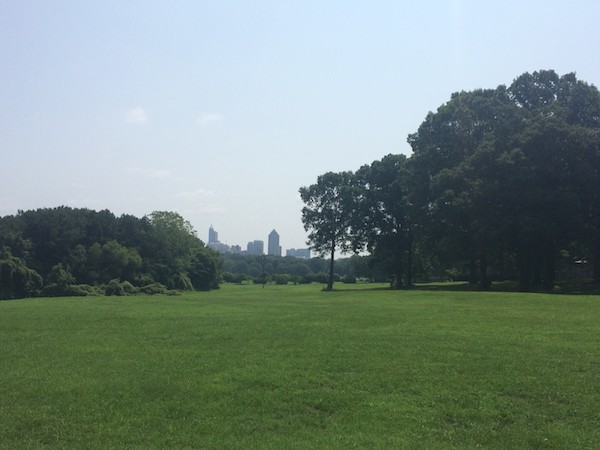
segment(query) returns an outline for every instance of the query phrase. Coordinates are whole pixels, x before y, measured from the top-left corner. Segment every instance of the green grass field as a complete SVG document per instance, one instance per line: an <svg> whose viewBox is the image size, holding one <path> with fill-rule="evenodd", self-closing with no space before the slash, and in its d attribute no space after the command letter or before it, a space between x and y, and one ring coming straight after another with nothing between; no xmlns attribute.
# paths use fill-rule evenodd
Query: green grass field
<svg viewBox="0 0 600 450"><path fill-rule="evenodd" d="M118 297L34 299L0 302L0 447L8 449L39 448L361 448L600 448L600 297L493 292L393 291L358 285L338 285L339 291L323 293L320 285L296 286L224 286L217 291L169 297Z"/></svg>

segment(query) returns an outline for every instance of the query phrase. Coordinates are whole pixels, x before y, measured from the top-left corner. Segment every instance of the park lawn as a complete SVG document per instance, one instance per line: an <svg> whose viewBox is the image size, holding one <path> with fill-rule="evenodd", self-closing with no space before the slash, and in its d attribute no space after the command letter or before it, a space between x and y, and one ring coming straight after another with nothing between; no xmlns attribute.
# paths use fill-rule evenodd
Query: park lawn
<svg viewBox="0 0 600 450"><path fill-rule="evenodd" d="M169 296L30 299L0 302L0 448L439 448L600 448L600 297L495 292L393 291L368 285L339 285L334 292L321 292L321 285L225 285L218 291Z"/></svg>

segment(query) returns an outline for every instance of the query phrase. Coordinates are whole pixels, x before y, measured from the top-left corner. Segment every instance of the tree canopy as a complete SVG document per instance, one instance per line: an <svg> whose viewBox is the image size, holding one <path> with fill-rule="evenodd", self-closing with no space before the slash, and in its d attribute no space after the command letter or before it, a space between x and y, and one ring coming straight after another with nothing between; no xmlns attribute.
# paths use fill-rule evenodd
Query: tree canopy
<svg viewBox="0 0 600 450"><path fill-rule="evenodd" d="M37 295L83 295L91 293L101 293L110 282L127 283L140 288L154 284L162 285L162 289L213 289L217 287L222 260L218 254L204 245L189 222L175 212L157 211L140 219L130 215L118 217L106 210L97 212L87 209L76 209L62 206L28 211L21 211L15 216L0 217L0 261L1 283L0 298L10 298Z"/></svg>
<svg viewBox="0 0 600 450"><path fill-rule="evenodd" d="M557 263L594 263L593 278L600 283L600 94L595 87L577 79L574 73L558 76L553 70L522 74L509 86L454 93L448 102L428 114L416 132L407 137L414 153L408 158L401 155L389 155L360 169L348 179L337 179L346 183L360 207L351 211L355 216L346 239L354 242L353 249L366 248L387 266L391 283L397 287L411 284L413 271L424 266L444 268L454 273L468 271L470 281L487 289L492 279L517 279L522 290L538 285L552 290L557 276ZM334 223L344 223L346 216L333 220L315 210L311 223L320 223L318 230L325 230ZM345 187L337 186L337 192L343 192ZM309 240L317 245L313 235Z"/></svg>
<svg viewBox="0 0 600 450"><path fill-rule="evenodd" d="M354 175L350 172L337 173L329 172L318 177L316 184L300 188L299 193L306 206L302 209L302 220L305 230L309 232L308 238L314 250L322 256L329 255L330 260L328 284L326 289L331 290L333 286L334 264L336 248L344 252L349 250L351 246L351 236L355 207L353 187Z"/></svg>

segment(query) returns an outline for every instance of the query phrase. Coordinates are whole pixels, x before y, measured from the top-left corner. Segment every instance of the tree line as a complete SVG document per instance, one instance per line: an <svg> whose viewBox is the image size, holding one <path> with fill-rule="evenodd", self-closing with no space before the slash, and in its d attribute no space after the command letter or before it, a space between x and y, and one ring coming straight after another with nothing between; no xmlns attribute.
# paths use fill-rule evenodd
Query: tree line
<svg viewBox="0 0 600 450"><path fill-rule="evenodd" d="M141 218L125 214L117 217L108 210L98 211L62 207L20 211L17 215L0 217L0 299L16 298L41 295L47 296L107 294L121 295L139 292L152 293L163 293L169 290L205 290L217 288L222 260L218 254L204 245L189 222L175 212L157 211Z"/></svg>
<svg viewBox="0 0 600 450"><path fill-rule="evenodd" d="M328 262L322 258L318 257L307 259L285 256L236 254L226 253L222 255L224 261L221 275L223 282L236 283L245 283L306 284L315 282L322 283L327 283ZM387 279L382 266L374 261L371 256L352 255L351 257L336 259L336 270L334 276L335 281L342 281L348 283L355 283L359 280L366 281L383 282Z"/></svg>
<svg viewBox="0 0 600 450"><path fill-rule="evenodd" d="M303 201L302 220L312 247L330 260L328 289L332 288L336 252L368 252L384 266L392 287L412 286L415 272L427 267L445 267L448 274L466 271L471 282L489 289L492 278L517 280L521 290L536 288L553 289L557 274L557 262L586 264L594 281L600 283L600 94L596 87L579 80L573 72L562 76L548 70L522 74L509 86L453 93L448 102L428 114L416 132L407 136L413 152L410 157L390 154L355 171L329 172L319 176L316 183L299 189Z"/></svg>

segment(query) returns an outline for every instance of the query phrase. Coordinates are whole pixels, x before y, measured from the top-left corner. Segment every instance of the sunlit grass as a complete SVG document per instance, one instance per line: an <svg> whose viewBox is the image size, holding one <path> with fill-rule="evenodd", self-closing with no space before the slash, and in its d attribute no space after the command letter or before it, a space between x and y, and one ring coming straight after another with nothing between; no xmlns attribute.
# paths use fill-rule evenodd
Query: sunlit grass
<svg viewBox="0 0 600 450"><path fill-rule="evenodd" d="M4 448L333 448L475 448L598 448L600 437L600 297L504 293L424 291L391 291L377 285L339 285L335 292L321 292L321 286L226 285L218 291L170 297L35 299L0 302L0 446Z"/></svg>

